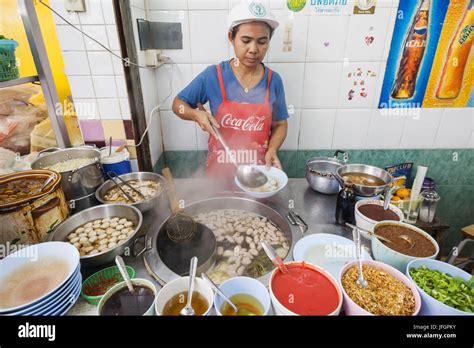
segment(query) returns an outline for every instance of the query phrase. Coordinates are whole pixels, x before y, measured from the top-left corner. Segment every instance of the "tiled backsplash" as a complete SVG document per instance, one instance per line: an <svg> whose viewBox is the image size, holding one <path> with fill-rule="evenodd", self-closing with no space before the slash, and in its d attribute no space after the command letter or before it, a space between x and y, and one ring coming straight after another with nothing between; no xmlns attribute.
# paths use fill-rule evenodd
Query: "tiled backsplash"
<svg viewBox="0 0 474 348"><path fill-rule="evenodd" d="M309 149L334 149L342 147L349 149L456 148L474 148L474 113L472 109L413 109L409 115L386 114L386 110L377 109L398 6L398 0L379 0L374 15L314 15L307 9L294 14L287 9L285 0L264 0L281 23L272 39L265 63L281 75L284 82L287 103L290 108L289 134L282 148L286 150ZM149 20L181 23L183 32L183 50L163 50L171 58L174 64L161 67L155 72L156 88L160 103L169 95L171 79L172 95L163 104L161 116L165 134L164 144L167 151L191 150L203 150L207 148L206 136L195 124L181 120L170 112L172 98L207 66L233 57L233 50L227 39L227 16L232 5L240 0L221 1L192 0L184 1L149 0L148 5ZM292 52L283 52L283 32L289 23L293 23ZM356 82L358 87L363 80L365 94L359 89L350 101L347 95ZM138 7L145 2L134 1Z"/></svg>
<svg viewBox="0 0 474 348"><path fill-rule="evenodd" d="M71 88L72 96L81 127L84 140L86 144L94 144L99 147L108 145L110 135L113 139L112 145L119 145L126 142L130 145L134 145L134 137L129 104L122 61L95 42L70 26L53 13L57 33L61 47L65 64L64 68ZM86 0L86 12L76 13L66 11L64 0L50 0L50 5L64 17L84 32L112 50L116 55L121 56L120 47L113 8L111 0ZM137 157L133 148L129 148L133 159Z"/></svg>

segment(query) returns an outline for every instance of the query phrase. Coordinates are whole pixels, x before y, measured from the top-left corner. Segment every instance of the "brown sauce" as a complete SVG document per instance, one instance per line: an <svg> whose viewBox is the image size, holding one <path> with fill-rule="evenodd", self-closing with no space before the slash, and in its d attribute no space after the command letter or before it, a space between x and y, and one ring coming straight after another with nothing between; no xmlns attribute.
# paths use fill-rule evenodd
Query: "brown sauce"
<svg viewBox="0 0 474 348"><path fill-rule="evenodd" d="M427 238L421 234L411 229L402 226L390 225L379 226L375 231L375 234L386 238L392 241L391 243L385 242L381 242L389 248L405 255L416 257L427 257L435 255L436 250L434 244ZM398 236L405 235L409 237L415 244L412 248L410 243Z"/></svg>
<svg viewBox="0 0 474 348"><path fill-rule="evenodd" d="M359 212L363 215L373 220L378 221L389 220L400 221L400 217L394 212L390 209L384 210L383 206L374 204L365 204L358 207Z"/></svg>
<svg viewBox="0 0 474 348"><path fill-rule="evenodd" d="M134 291L132 294L126 287L113 294L105 303L101 311L101 315L108 316L118 316L122 315L141 316L152 306L155 298L154 292L150 288L143 286L138 286L134 285Z"/></svg>
<svg viewBox="0 0 474 348"><path fill-rule="evenodd" d="M24 178L15 180L0 184L0 204L5 204L9 203L26 198L33 194L37 194L45 180L44 178L40 179L34 178Z"/></svg>
<svg viewBox="0 0 474 348"><path fill-rule="evenodd" d="M386 184L383 180L378 177L366 173L354 172L349 172L341 175L344 181L349 181L353 184L367 186L382 186Z"/></svg>

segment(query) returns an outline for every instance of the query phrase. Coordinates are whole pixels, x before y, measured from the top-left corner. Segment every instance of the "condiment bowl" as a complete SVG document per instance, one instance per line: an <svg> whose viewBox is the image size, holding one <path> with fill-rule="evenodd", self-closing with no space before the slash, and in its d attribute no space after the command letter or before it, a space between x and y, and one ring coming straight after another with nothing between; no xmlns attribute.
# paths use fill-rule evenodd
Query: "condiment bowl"
<svg viewBox="0 0 474 348"><path fill-rule="evenodd" d="M264 310L263 315L267 315L271 307L271 303L270 296L266 287L259 281L253 278L247 277L235 277L227 280L222 283L218 288L229 298L238 294L242 294L249 295L255 298L262 305ZM225 302L217 293L214 298L214 302L215 308L217 315L222 315L220 310Z"/></svg>
<svg viewBox="0 0 474 348"><path fill-rule="evenodd" d="M375 260L383 262L395 268L401 272L405 272L407 264L411 261L420 258L418 257L406 255L390 248L377 238L371 238L371 248ZM421 229L407 223L391 221L380 221L374 227L374 233L380 226L392 225L405 227L422 235L432 242L435 248L435 253L426 258L435 259L439 252L439 246L435 239Z"/></svg>
<svg viewBox="0 0 474 348"><path fill-rule="evenodd" d="M248 188L242 185L239 180L235 176L235 182L238 187L249 195L255 198L260 199L267 198L272 196L276 194L280 191L287 185L288 181L288 177L284 171L275 167L270 167L268 170L265 165L256 165L254 167L264 173L267 177L272 178L277 181L277 186L276 190L265 192L259 192Z"/></svg>
<svg viewBox="0 0 474 348"><path fill-rule="evenodd" d="M316 271L322 275L329 280L329 281L334 287L337 293L338 298L337 301L337 307L331 312L326 315L333 316L338 316L342 306L343 300L343 296L339 285L335 279L330 275L330 273L319 267L309 263L301 262L289 262L284 264L288 267L306 267ZM275 294L274 290L273 281L277 273L281 272L279 268L276 268L272 273L269 282L269 291L275 315L292 315L294 316L299 314L292 311L283 305L280 301ZM318 293L315 292L311 295L320 297ZM324 302L324 297L320 299Z"/></svg>
<svg viewBox="0 0 474 348"><path fill-rule="evenodd" d="M396 269L384 263L376 261L370 260L363 260L361 264L374 267L381 269L385 271L395 278L404 283L412 291L415 302L415 309L413 315L414 316L418 314L420 310L421 306L421 299L419 294L416 288L408 278L402 273ZM347 264L342 268L339 276L339 280L344 298L344 302L343 306L345 314L349 316L367 315L370 316L374 315L361 307L351 299L342 285L342 278L345 273L352 267L358 265L358 261L354 261Z"/></svg>
<svg viewBox="0 0 474 348"><path fill-rule="evenodd" d="M418 290L420 294L422 303L420 313L420 315L474 315L474 313L470 313L453 308L439 301L427 293L414 281L409 272L413 268L424 266L430 269L439 271L453 277L459 277L468 282L472 276L468 273L455 266L442 261L430 259L416 259L409 262L406 269L406 275Z"/></svg>
<svg viewBox="0 0 474 348"><path fill-rule="evenodd" d="M156 298L154 306L157 315L163 315L163 310L167 302L174 296L182 292L187 292L188 290L189 276L188 276L175 279L165 285L159 292ZM211 287L206 281L201 278L196 277L195 280L194 292L198 292L206 299L209 306L207 310L203 315L204 316L209 315L213 306L214 295L213 291Z"/></svg>
<svg viewBox="0 0 474 348"><path fill-rule="evenodd" d="M124 281L117 284L111 288L104 294L99 303L97 307L97 315L101 315L102 310L107 300L111 298L115 293L127 287L126 281ZM146 287L152 290L156 300L158 292L154 283L148 280L140 278L135 278L130 280L134 286L141 286ZM155 309L154 304L155 300L147 310L142 316L148 316L155 315Z"/></svg>
<svg viewBox="0 0 474 348"><path fill-rule="evenodd" d="M355 206L355 219L357 227L370 231L373 231L374 226L379 222L368 217L362 214L359 210L361 206L369 204L378 205L383 207L384 203L382 200L374 199L364 199L357 202ZM404 215L401 209L390 203L388 209L395 213L399 217L399 221L403 221ZM367 233L363 231L360 231L360 234L365 238L370 240L371 236Z"/></svg>

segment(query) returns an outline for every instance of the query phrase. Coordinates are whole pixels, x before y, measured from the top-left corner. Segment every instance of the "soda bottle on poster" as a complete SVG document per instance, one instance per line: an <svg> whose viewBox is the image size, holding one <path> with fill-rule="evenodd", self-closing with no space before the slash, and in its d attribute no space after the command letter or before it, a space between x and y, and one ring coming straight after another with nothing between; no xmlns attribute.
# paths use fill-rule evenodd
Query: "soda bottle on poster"
<svg viewBox="0 0 474 348"><path fill-rule="evenodd" d="M430 4L430 0L422 0L417 11L412 24L408 30L396 79L393 86L391 96L395 99L408 99L414 96L417 77L427 44L428 25Z"/></svg>
<svg viewBox="0 0 474 348"><path fill-rule="evenodd" d="M436 93L436 97L440 99L452 99L457 98L461 90L464 74L468 59L474 40L474 0L471 0L466 9L450 45L441 77Z"/></svg>

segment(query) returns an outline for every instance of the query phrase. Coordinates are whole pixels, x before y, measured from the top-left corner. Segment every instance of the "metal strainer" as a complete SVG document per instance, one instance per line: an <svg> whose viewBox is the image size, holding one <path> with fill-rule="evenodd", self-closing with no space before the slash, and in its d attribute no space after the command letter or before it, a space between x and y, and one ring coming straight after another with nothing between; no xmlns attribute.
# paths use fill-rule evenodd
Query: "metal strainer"
<svg viewBox="0 0 474 348"><path fill-rule="evenodd" d="M176 193L172 175L170 169L166 167L162 171L163 176L167 179L168 183L168 196L170 203L171 215L168 219L166 226L166 232L168 236L172 241L177 242L183 241L191 238L194 234L196 230L196 223L192 217L184 213L179 207L178 199Z"/></svg>

